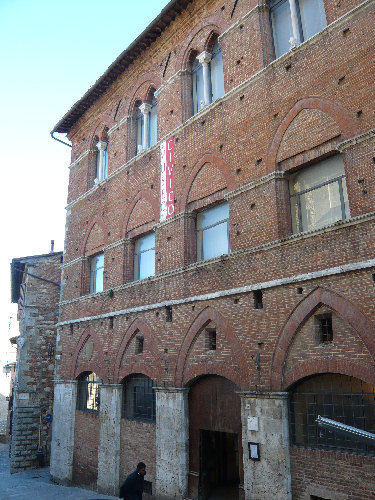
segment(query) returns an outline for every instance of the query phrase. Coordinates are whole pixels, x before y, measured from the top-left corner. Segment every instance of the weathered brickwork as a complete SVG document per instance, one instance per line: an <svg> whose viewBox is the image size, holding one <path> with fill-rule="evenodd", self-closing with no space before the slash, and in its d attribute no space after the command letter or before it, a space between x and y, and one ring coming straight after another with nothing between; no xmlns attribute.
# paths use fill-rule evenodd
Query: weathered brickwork
<svg viewBox="0 0 375 500"><path fill-rule="evenodd" d="M172 21L169 17L156 41L138 52L135 60L75 117L57 124L56 130L66 132L72 144L66 235L60 309L57 371L60 380L74 383L85 372L94 372L104 384L124 384L129 375L142 374L152 379L168 412L156 408L156 423L120 418L119 476L113 478L113 491L139 460L146 461L155 498L206 498L203 463L211 440L219 442L218 432L226 433L228 448L231 434L239 437L239 446L230 448L239 478L238 498L310 499L310 495L323 498L372 498L375 457L343 452L298 448L288 445L287 395L305 378L327 373L347 375L375 387L374 296L375 282L374 239L375 231L374 34L375 2L324 2L327 28L275 60L269 3L242 0L227 2L196 0L184 4ZM292 235L289 175L339 153L343 160L348 197L348 212L342 221ZM156 92L158 140L174 137L174 217L160 222L160 143L136 154L136 111L142 102L149 102ZM210 51L217 36L222 49L225 95L192 116L191 65L198 53ZM95 487L99 447L100 408L97 415L76 410L72 481ZM224 201L229 205L228 233L230 253L198 262L196 226L197 214ZM155 233L155 276L134 281L134 259L137 237ZM235 390L240 394L241 411L228 426L226 407L217 421L201 387L213 394L222 387L239 406ZM100 252L104 253L103 291L90 294L90 261ZM98 140L108 141L108 178L95 183ZM333 341L323 342L316 331L319 316L332 317ZM255 441L264 449L259 464L249 459L249 442ZM160 443L164 425L171 425L171 443ZM361 477L365 477L360 489L349 479ZM208 413L193 410L197 400ZM183 396L181 390L190 388L193 398ZM174 437L181 432L181 444Z"/></svg>
<svg viewBox="0 0 375 500"><path fill-rule="evenodd" d="M16 295L20 298L19 285L23 289L19 310L20 334L17 338L17 359L12 404L11 451L11 471L15 472L31 468L36 468L40 463L37 459L38 453L42 464L48 463L50 456L51 433L49 416L46 420L46 415L52 415L54 366L56 338L56 324L58 317L58 306L60 290L60 280L62 257L62 252L45 255L13 259L12 264L12 289L16 289Z"/></svg>

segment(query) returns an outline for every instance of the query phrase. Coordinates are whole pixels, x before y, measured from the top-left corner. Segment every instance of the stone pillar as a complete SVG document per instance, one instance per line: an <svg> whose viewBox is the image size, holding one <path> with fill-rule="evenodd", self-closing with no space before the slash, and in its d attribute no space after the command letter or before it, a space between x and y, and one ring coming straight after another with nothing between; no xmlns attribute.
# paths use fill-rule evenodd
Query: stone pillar
<svg viewBox="0 0 375 500"><path fill-rule="evenodd" d="M151 105L147 103L143 103L139 108L144 117L143 131L143 148L148 150L149 146L149 122L150 112L152 107Z"/></svg>
<svg viewBox="0 0 375 500"><path fill-rule="evenodd" d="M77 381L55 381L53 415L53 427L51 449L50 472L51 480L59 484L70 485L72 481L74 441L75 416L77 389Z"/></svg>
<svg viewBox="0 0 375 500"><path fill-rule="evenodd" d="M211 55L208 51L203 51L202 53L197 56L199 63L202 65L203 69L204 96L204 106L206 106L211 103L210 84L209 64L211 60Z"/></svg>
<svg viewBox="0 0 375 500"><path fill-rule="evenodd" d="M107 147L107 142L103 141L99 141L96 145L97 148L99 152L99 168L97 174L98 178L98 182L103 180L103 175L104 157L104 153Z"/></svg>
<svg viewBox="0 0 375 500"><path fill-rule="evenodd" d="M288 393L240 393L241 401L242 435L243 455L245 499L260 500L267 498L273 498L277 500L288 500L292 498L291 491L289 445L289 434L287 401ZM259 443L260 460L256 461L249 458L249 443Z"/></svg>
<svg viewBox="0 0 375 500"><path fill-rule="evenodd" d="M119 384L104 384L100 386L99 436L98 459L98 474L97 487L99 492L117 496L118 495L119 479L120 451L120 430L121 408L121 392L122 386Z"/></svg>
<svg viewBox="0 0 375 500"><path fill-rule="evenodd" d="M156 496L158 500L175 498L180 499L187 497L188 481L188 435L189 435L187 390L180 388L156 388Z"/></svg>

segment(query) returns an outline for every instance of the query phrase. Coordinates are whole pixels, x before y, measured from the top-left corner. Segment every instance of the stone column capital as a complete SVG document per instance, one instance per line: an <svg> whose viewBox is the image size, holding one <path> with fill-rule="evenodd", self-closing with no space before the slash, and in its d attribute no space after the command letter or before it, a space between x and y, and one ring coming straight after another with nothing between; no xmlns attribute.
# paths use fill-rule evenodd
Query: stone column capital
<svg viewBox="0 0 375 500"><path fill-rule="evenodd" d="M139 107L139 109L143 115L146 115L150 113L152 107L151 104L147 103L142 103Z"/></svg>
<svg viewBox="0 0 375 500"><path fill-rule="evenodd" d="M205 65L206 65L211 61L212 57L212 56L209 52L205 51L202 52L202 53L197 56L197 58L200 64Z"/></svg>
<svg viewBox="0 0 375 500"><path fill-rule="evenodd" d="M99 141L96 145L97 149L100 151L105 151L107 147L108 143L105 141Z"/></svg>

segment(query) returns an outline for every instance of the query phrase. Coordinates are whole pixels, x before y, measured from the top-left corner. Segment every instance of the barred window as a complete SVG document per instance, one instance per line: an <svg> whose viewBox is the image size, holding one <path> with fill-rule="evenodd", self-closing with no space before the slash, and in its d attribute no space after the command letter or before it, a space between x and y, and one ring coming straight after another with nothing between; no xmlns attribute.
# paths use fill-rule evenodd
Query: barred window
<svg viewBox="0 0 375 500"><path fill-rule="evenodd" d="M363 442L353 437L335 433L329 430L320 428L315 421L318 415L368 432L375 433L375 388L356 378L340 374L327 373L308 378L295 386L291 393L289 402L291 439L293 444L306 447L332 449L340 449L356 453L375 455L375 445Z"/></svg>
<svg viewBox="0 0 375 500"><path fill-rule="evenodd" d="M155 392L153 389L154 383L152 379L142 374L134 374L124 379L123 388L122 417L127 419L144 421L149 422L156 422L156 415Z"/></svg>
<svg viewBox="0 0 375 500"><path fill-rule="evenodd" d="M77 407L78 410L95 413L99 412L100 403L99 388L99 384L102 382L94 372L84 372L78 380Z"/></svg>

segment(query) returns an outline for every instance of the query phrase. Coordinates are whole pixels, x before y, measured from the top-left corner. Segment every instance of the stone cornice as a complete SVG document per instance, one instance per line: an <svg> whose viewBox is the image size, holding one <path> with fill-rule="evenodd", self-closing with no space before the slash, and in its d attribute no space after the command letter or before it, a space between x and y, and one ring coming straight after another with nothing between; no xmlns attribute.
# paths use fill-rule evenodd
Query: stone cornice
<svg viewBox="0 0 375 500"><path fill-rule="evenodd" d="M126 115L117 123L110 129L108 130L107 135L109 136L120 127L129 119L133 117L130 115Z"/></svg>
<svg viewBox="0 0 375 500"><path fill-rule="evenodd" d="M277 179L281 179L285 177L285 173L282 171L275 171L247 184L241 186L232 191L225 194L223 199L230 199L235 197L247 191L249 191L261 185Z"/></svg>
<svg viewBox="0 0 375 500"><path fill-rule="evenodd" d="M64 269L81 262L85 260L86 260L86 258L81 256L67 262L64 262L61 266L62 269Z"/></svg>
<svg viewBox="0 0 375 500"><path fill-rule="evenodd" d="M352 147L353 146L369 140L371 139L375 139L375 129L371 129L357 136L346 140L339 143L336 147L340 152L342 152Z"/></svg>
<svg viewBox="0 0 375 500"><path fill-rule="evenodd" d="M86 156L91 152L93 151L89 149L84 152L73 162L69 165L69 169L73 168L76 165Z"/></svg>

